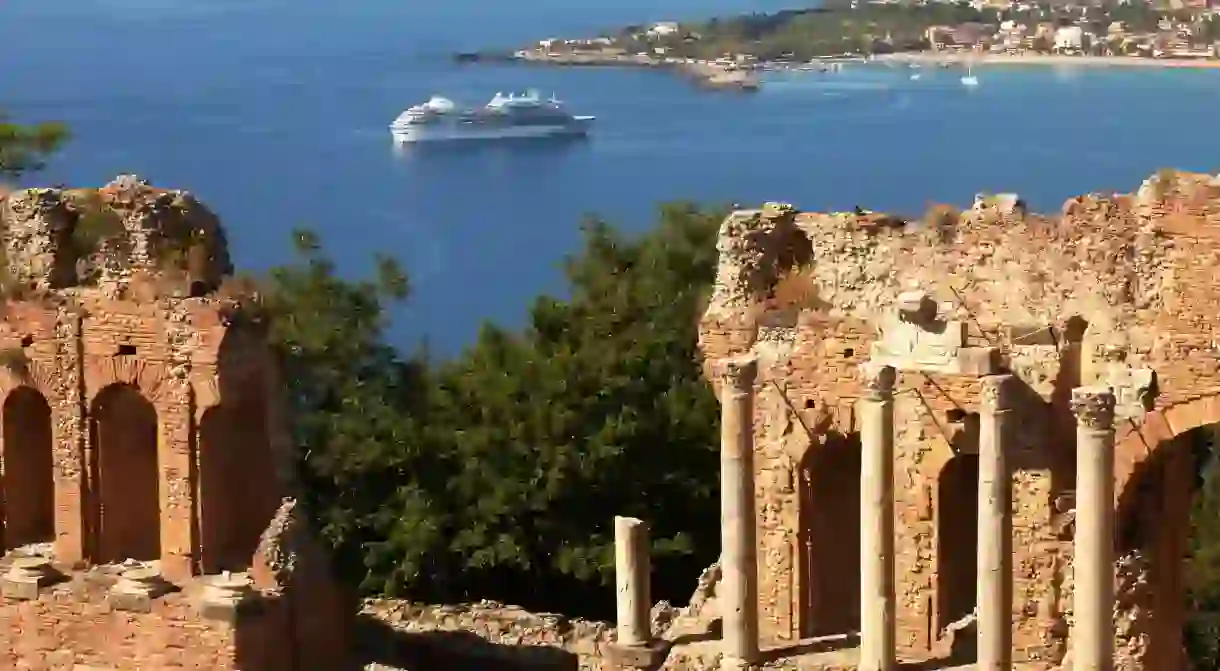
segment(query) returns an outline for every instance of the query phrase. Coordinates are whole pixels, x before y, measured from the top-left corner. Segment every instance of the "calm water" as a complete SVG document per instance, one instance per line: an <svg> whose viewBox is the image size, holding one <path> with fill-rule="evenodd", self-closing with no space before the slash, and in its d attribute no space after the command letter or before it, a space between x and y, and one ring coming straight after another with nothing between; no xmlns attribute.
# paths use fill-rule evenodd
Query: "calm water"
<svg viewBox="0 0 1220 671"><path fill-rule="evenodd" d="M547 0L486 0L321 2L317 0L7 0L0 8L0 104L24 119L61 119L79 136L39 181L100 184L119 172L137 172L159 185L188 187L220 212L231 232L234 257L244 267L262 268L288 258L288 231L302 224L320 230L345 272L360 274L370 253L387 250L405 261L417 293L397 319L395 338L408 345L426 336L435 350L449 354L471 341L481 320L519 324L536 293L563 290L559 261L579 246L579 220L596 211L635 231L647 227L656 202L678 198L726 202L792 201L807 209L866 207L919 213L930 200L966 203L977 190L1017 190L1039 208L1056 208L1069 196L1092 190L1129 189L1160 166L1216 172L1220 167L1220 72L980 68L980 89L963 90L954 71L929 72L918 82L897 68L861 67L831 76L802 73L774 78L759 95L747 97L694 91L660 72L453 66L448 53L633 22L752 9L776 9L786 3L737 0L598 0L606 6ZM385 126L404 107L439 92L475 104L495 92L531 86L558 93L580 112L598 115L596 136L583 143L395 153Z"/></svg>

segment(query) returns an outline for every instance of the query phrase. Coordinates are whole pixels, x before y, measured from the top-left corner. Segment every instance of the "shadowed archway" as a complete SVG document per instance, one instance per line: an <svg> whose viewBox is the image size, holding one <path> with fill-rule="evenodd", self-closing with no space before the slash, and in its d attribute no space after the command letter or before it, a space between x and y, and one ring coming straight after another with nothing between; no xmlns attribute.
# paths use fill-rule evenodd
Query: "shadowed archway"
<svg viewBox="0 0 1220 671"><path fill-rule="evenodd" d="M93 560L100 563L121 562L128 559L146 561L160 559L160 477L158 457L158 421L155 408L135 387L121 383L108 386L98 394L90 409L90 432L93 455L91 466L94 529Z"/></svg>
<svg viewBox="0 0 1220 671"><path fill-rule="evenodd" d="M978 541L978 494L979 460L977 454L958 452L946 462L938 479L936 529L936 577L936 631L942 631L951 624L970 614L975 609Z"/></svg>
<svg viewBox="0 0 1220 671"><path fill-rule="evenodd" d="M3 470L2 489L4 550L35 543L49 542L55 539L54 466L51 409L42 394L29 386L19 386L10 393L3 403Z"/></svg>
<svg viewBox="0 0 1220 671"><path fill-rule="evenodd" d="M199 522L202 572L215 573L225 570L238 571L248 569L261 537L279 502L279 490L269 445L265 406L255 394L249 394L241 407L221 405L205 411L198 427L199 471Z"/></svg>
<svg viewBox="0 0 1220 671"><path fill-rule="evenodd" d="M1220 615L1220 590L1214 587L1220 563L1214 556L1220 539L1220 528L1212 518L1220 511L1215 481L1210 488L1204 484L1217 476L1213 429L1200 426L1163 441L1135 469L1122 492L1116 522L1116 546L1118 583L1116 609L1131 616L1116 619L1118 642L1136 648L1146 669L1187 668L1187 656L1213 661L1196 668L1215 668L1220 659L1220 629L1215 622Z"/></svg>
<svg viewBox="0 0 1220 671"><path fill-rule="evenodd" d="M823 445L811 448L802 460L800 484L800 539L802 600L802 638L858 631L860 612L860 484L861 450L858 433L848 435L830 434Z"/></svg>

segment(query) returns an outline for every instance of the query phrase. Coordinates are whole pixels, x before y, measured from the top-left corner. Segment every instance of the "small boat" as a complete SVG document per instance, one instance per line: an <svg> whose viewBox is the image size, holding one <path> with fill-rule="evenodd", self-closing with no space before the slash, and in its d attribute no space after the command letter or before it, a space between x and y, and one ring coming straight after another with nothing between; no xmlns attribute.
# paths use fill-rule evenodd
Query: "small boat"
<svg viewBox="0 0 1220 671"><path fill-rule="evenodd" d="M918 80L922 77L920 73L915 73L910 75L909 80L914 81Z"/></svg>
<svg viewBox="0 0 1220 671"><path fill-rule="evenodd" d="M977 87L979 84L979 79L972 74L972 65L968 65L968 70L966 75L960 78L962 85L969 87Z"/></svg>

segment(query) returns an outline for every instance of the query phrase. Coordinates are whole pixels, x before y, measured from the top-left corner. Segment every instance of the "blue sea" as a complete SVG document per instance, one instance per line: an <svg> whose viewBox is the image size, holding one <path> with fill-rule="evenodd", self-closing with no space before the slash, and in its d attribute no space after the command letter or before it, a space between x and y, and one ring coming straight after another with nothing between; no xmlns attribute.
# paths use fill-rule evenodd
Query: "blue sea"
<svg viewBox="0 0 1220 671"><path fill-rule="evenodd" d="M1058 208L1067 197L1095 190L1130 190L1159 167L1220 172L1220 71L983 67L975 91L961 87L958 71L929 71L916 82L901 68L857 65L837 74L778 73L754 96L698 91L662 72L606 69L572 70L453 64L453 51L515 46L536 39L585 33L629 23L781 8L792 3L733 0L565 0L328 1L306 0L6 0L0 7L0 106L20 120L56 119L68 123L77 137L36 182L98 185L123 172L135 172L162 186L188 188L217 210L227 224L237 264L257 271L290 258L289 230L303 225L318 230L344 273L359 277L376 251L395 254L410 272L416 293L395 315L394 340L408 349L425 337L435 353L452 354L471 342L484 319L519 326L536 294L564 292L561 260L580 248L580 219L595 212L634 232L648 229L657 203L675 199L748 203L783 199L806 209L866 207L918 214L930 201L968 203L978 191L1017 191L1038 208ZM403 108L436 93L478 104L496 92L529 87L557 93L580 113L598 116L596 132L587 142L395 152L385 127Z"/></svg>

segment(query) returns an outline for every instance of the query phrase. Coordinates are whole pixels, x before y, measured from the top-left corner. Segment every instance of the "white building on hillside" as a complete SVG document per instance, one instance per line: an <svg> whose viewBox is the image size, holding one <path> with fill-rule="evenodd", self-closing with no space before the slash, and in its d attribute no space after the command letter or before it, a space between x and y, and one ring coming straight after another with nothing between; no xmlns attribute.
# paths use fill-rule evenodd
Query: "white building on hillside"
<svg viewBox="0 0 1220 671"><path fill-rule="evenodd" d="M1084 41L1083 29L1079 26L1065 26L1057 29L1054 36L1054 48L1057 52L1076 53L1083 51Z"/></svg>

